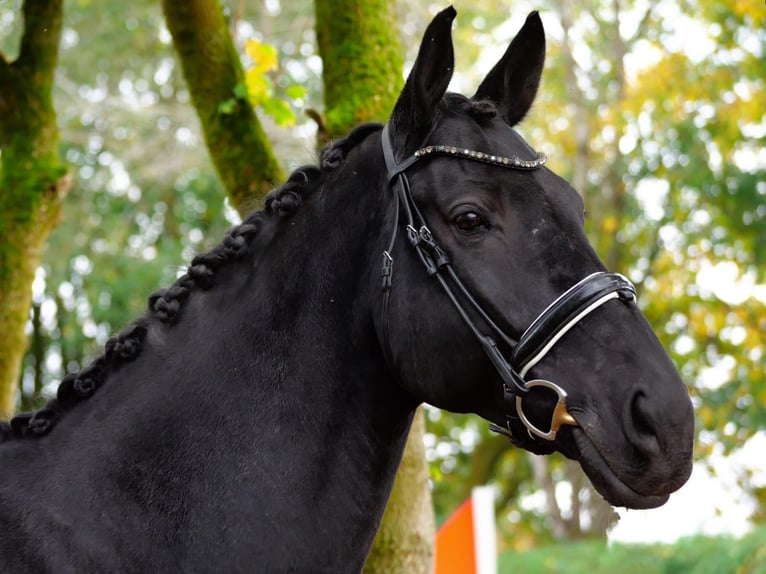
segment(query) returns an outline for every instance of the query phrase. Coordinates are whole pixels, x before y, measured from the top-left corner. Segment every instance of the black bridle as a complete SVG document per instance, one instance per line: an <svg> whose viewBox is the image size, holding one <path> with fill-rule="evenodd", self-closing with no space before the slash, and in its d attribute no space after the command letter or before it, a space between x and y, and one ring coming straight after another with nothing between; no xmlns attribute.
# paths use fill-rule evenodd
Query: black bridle
<svg viewBox="0 0 766 574"><path fill-rule="evenodd" d="M384 344L388 346L388 306L392 282L393 264L392 252L398 233L400 211L405 215L407 241L415 250L428 275L435 278L502 378L506 408L506 428L490 425L491 430L507 435L516 445L528 441L521 429L525 428L530 439L554 440L561 425L577 426L577 422L566 410L566 392L556 384L542 379L526 380L527 373L539 363L564 334L592 311L608 301L616 298L625 302L635 301L635 288L628 279L617 273L597 272L586 277L561 294L534 320L517 341L508 336L486 313L455 272L448 255L434 238L412 196L408 180L404 172L417 161L437 155L473 160L517 170L534 170L545 164L546 158L542 153L530 160L514 157L508 158L452 146L438 145L421 148L400 163L396 163L387 126L382 131L382 146L388 174L388 183L393 189L396 203L394 229L388 248L384 251L382 268L383 288ZM549 431L541 430L528 419L523 411L522 398L532 387L545 387L557 393L558 400L552 416ZM484 334L463 302L481 319L492 334ZM510 353L510 360L506 359L498 347L498 340Z"/></svg>

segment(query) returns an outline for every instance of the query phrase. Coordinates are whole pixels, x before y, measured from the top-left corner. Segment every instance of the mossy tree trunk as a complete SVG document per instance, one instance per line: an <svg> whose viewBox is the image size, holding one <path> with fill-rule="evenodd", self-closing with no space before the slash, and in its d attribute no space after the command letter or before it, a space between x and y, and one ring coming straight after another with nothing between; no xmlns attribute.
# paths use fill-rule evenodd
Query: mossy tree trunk
<svg viewBox="0 0 766 574"><path fill-rule="evenodd" d="M323 126L329 138L340 137L357 124L363 122L387 120L404 82L402 77L403 59L394 9L396 4L390 0L373 0L366 2L355 0L315 0L316 32L319 51L323 64L324 111Z"/></svg>
<svg viewBox="0 0 766 574"><path fill-rule="evenodd" d="M364 569L364 574L430 574L433 570L435 525L432 498L428 483L429 477L424 445L425 423L425 414L421 406L415 414L405 450L391 495L383 519Z"/></svg>
<svg viewBox="0 0 766 574"><path fill-rule="evenodd" d="M21 364L26 345L24 330L30 309L32 284L44 244L58 220L61 203L71 184L71 179L58 154L58 131L52 97L52 90L62 26L63 0L27 0L23 5L24 28L18 57L12 62L0 53L0 418L9 417L14 409Z"/></svg>
<svg viewBox="0 0 766 574"><path fill-rule="evenodd" d="M325 110L319 139L340 137L359 122L386 121L403 85L403 59L394 9L396 5L390 0L372 0L366 3L355 0L315 0L316 28L319 51L323 62L323 81ZM364 569L366 574L390 573L429 574L433 566L434 520L423 441L425 429L424 414L420 408L416 414L402 461L383 521Z"/></svg>
<svg viewBox="0 0 766 574"><path fill-rule="evenodd" d="M256 114L248 100L245 86L244 73L219 0L163 0L162 5L165 16L192 100L200 120L207 147L222 183L235 208L243 215L252 210L268 191L283 183L285 175Z"/></svg>

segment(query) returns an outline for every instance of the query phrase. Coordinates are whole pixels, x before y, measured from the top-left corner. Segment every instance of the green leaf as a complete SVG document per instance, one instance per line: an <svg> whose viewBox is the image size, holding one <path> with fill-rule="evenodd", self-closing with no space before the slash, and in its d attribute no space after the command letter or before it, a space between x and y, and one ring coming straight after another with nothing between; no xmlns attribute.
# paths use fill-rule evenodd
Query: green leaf
<svg viewBox="0 0 766 574"><path fill-rule="evenodd" d="M237 104L237 100L233 98L230 98L226 100L219 103L218 108L218 113L222 115L229 115L233 113L236 105Z"/></svg>
<svg viewBox="0 0 766 574"><path fill-rule="evenodd" d="M289 99L295 100L304 98L307 94L307 89L300 85L296 84L292 84L285 89L285 94Z"/></svg>
<svg viewBox="0 0 766 574"><path fill-rule="evenodd" d="M295 121L295 115L286 101L275 98L267 98L260 104L264 112L273 118L277 125L282 126L294 125Z"/></svg>
<svg viewBox="0 0 766 574"><path fill-rule="evenodd" d="M248 89L245 83L240 82L236 84L233 90L233 95L234 93L235 98L245 100L243 99L247 99L248 93Z"/></svg>

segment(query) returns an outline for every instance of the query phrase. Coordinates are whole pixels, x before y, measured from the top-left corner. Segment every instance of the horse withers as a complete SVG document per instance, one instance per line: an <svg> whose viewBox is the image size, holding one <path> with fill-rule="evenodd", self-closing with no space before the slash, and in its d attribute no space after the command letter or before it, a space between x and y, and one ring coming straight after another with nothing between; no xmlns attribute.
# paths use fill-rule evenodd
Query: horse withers
<svg viewBox="0 0 766 574"><path fill-rule="evenodd" d="M214 250L198 256L174 285L150 296L148 313L108 341L104 354L62 381L55 398L37 412L19 415L0 429L0 572L359 572L384 510L415 407L424 402L452 411L477 413L519 446L542 454L556 450L579 461L598 491L612 504L634 508L657 507L688 479L692 463L693 411L684 383L636 305L633 285L621 275L607 272L584 236L582 200L513 129L533 105L543 66L545 42L540 17L534 12L472 98L446 92L454 64L450 33L455 11L448 7L429 24L414 65L387 125L362 124L324 150L320 165L300 168Z"/></svg>

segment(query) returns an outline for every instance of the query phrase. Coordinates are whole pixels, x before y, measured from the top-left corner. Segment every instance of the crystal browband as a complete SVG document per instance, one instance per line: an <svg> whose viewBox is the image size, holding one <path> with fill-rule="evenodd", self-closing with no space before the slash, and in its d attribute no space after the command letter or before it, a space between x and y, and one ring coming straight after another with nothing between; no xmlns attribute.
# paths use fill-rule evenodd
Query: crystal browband
<svg viewBox="0 0 766 574"><path fill-rule="evenodd" d="M414 152L415 157L420 158L430 155L445 155L465 158L480 161L491 164L522 170L531 170L536 169L545 164L547 160L547 156L542 153L536 153L537 157L532 160L523 160L517 156L511 157L504 157L485 153L467 149L462 149L454 146L436 145L421 148Z"/></svg>

